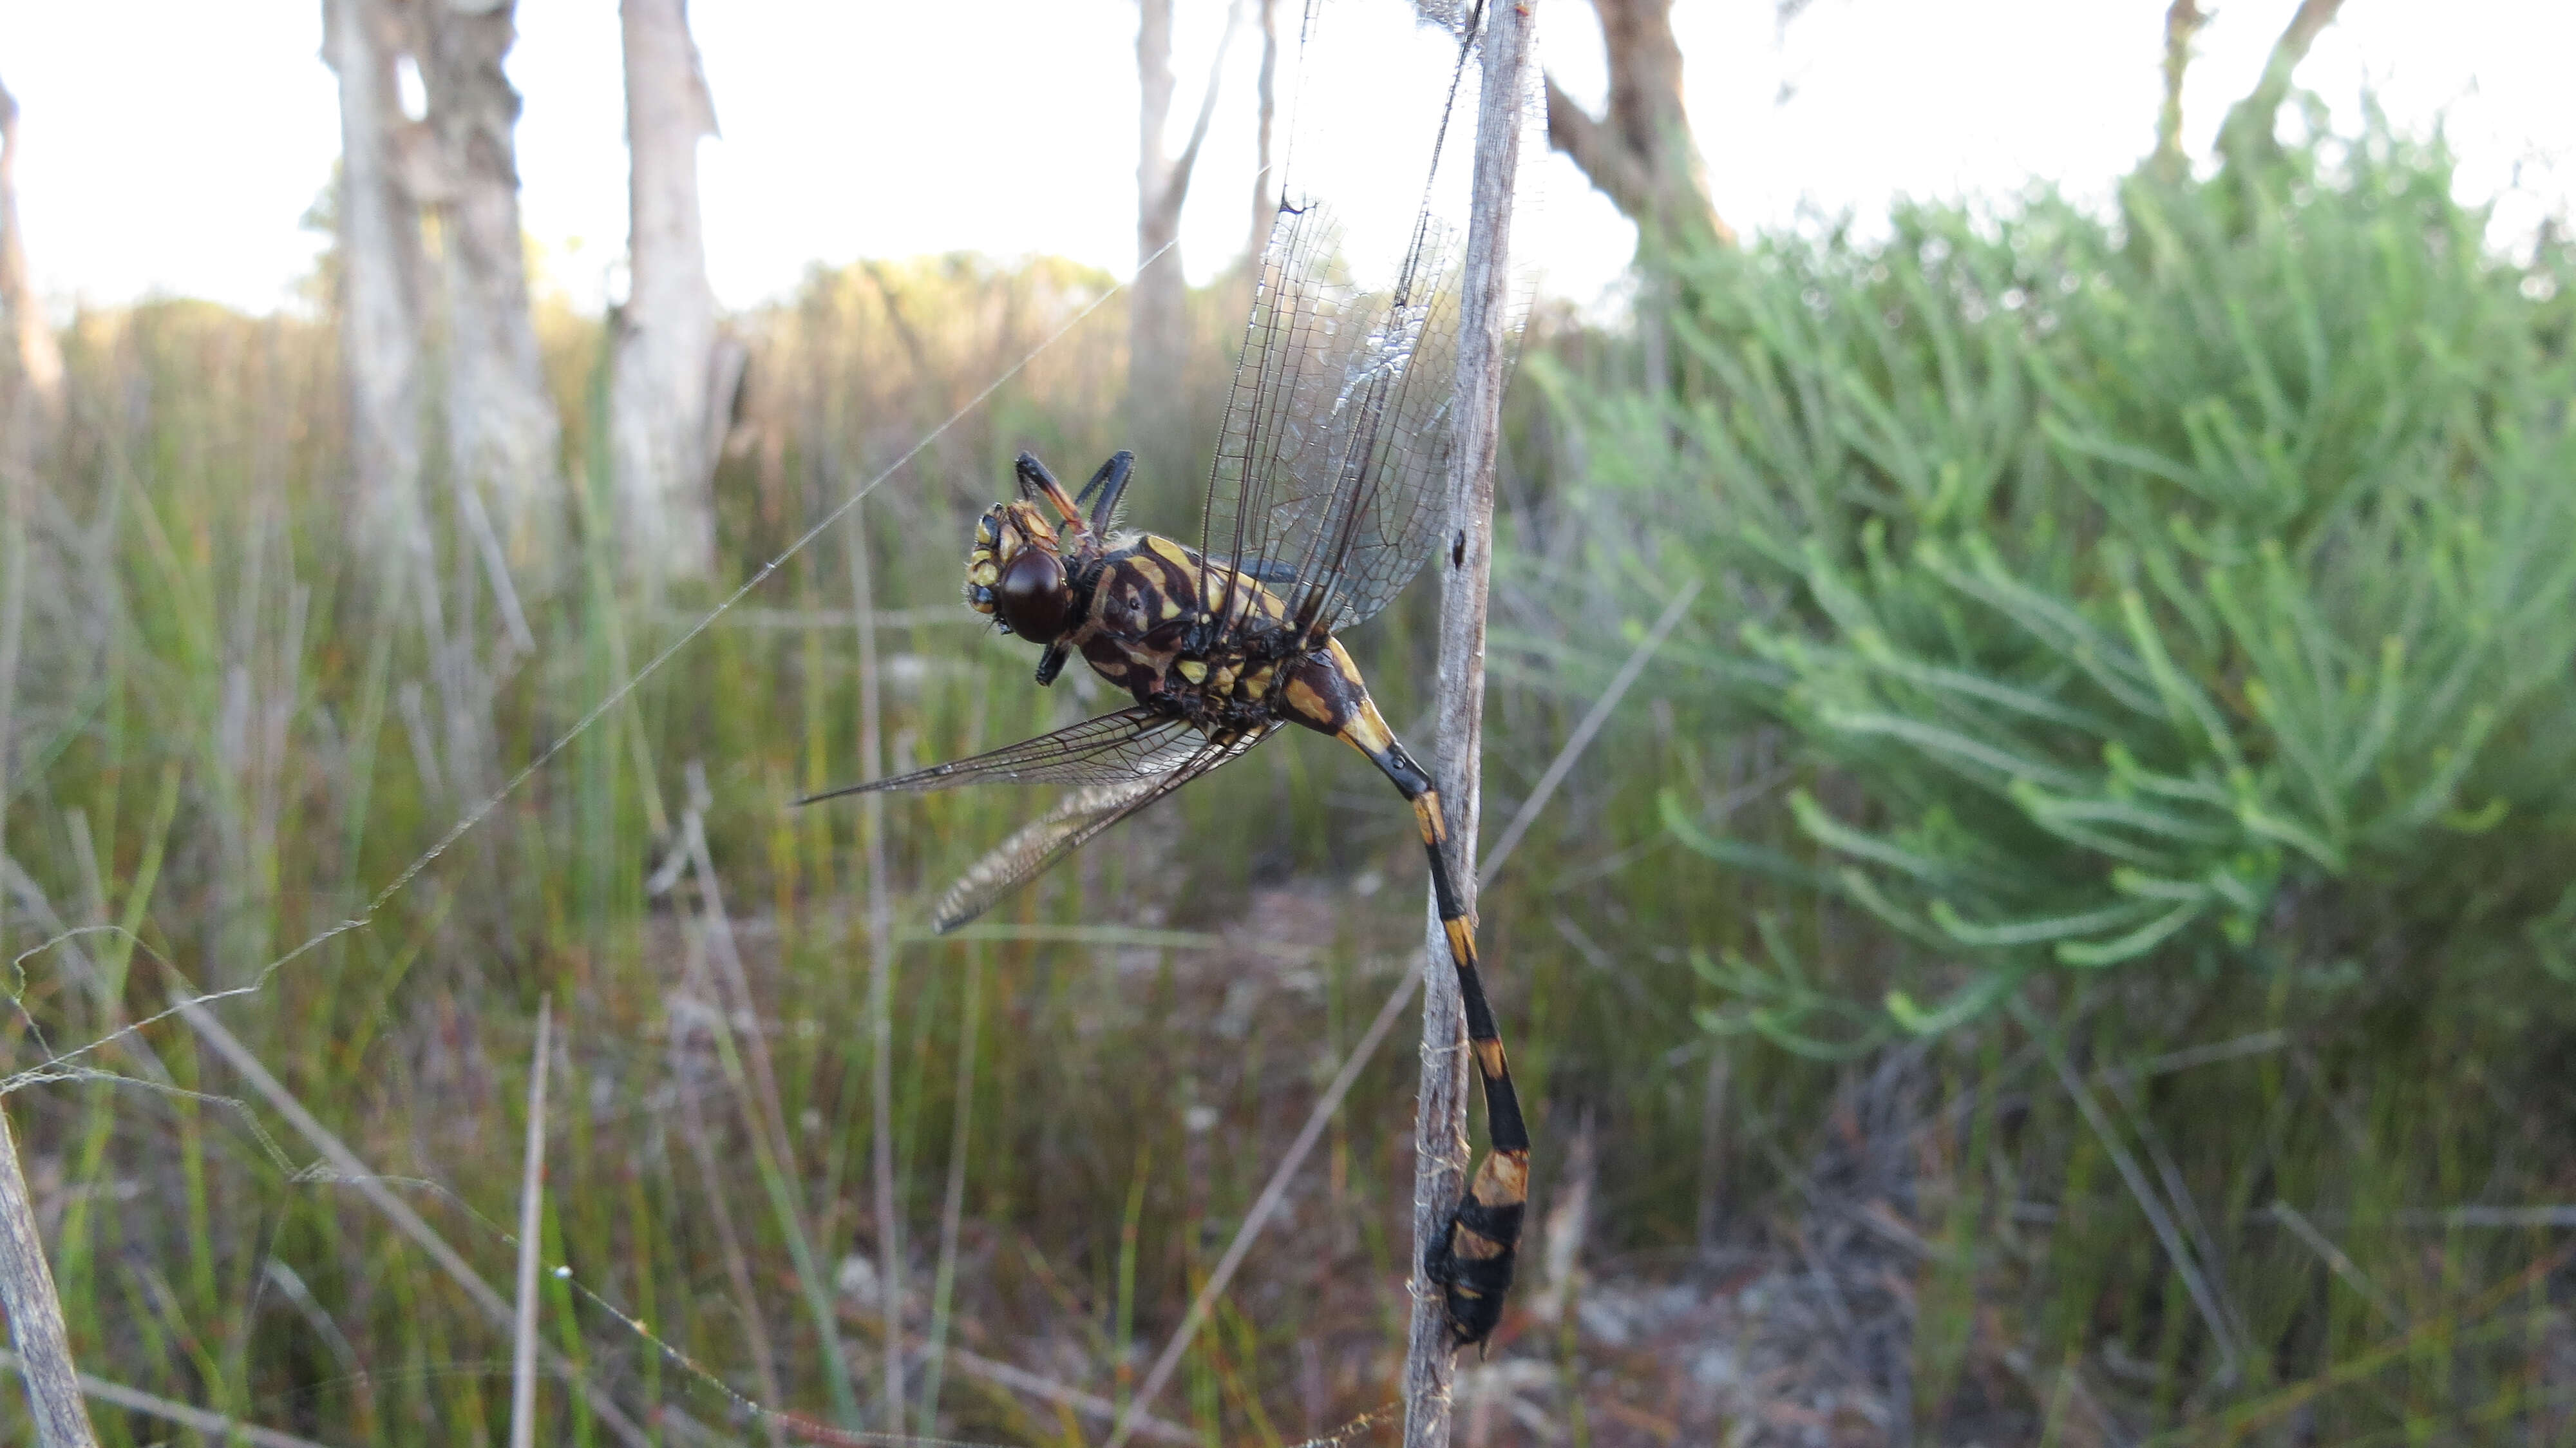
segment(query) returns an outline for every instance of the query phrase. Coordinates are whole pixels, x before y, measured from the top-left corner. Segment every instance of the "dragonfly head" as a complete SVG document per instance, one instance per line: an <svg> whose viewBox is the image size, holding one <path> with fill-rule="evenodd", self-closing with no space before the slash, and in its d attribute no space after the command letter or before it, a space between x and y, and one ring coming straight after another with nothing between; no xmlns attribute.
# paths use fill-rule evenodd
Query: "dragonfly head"
<svg viewBox="0 0 2576 1448"><path fill-rule="evenodd" d="M1058 534L1035 505L1023 501L999 504L980 518L967 563L966 599L971 607L996 619L1002 629L1044 644L1061 637L1073 620L1075 597Z"/></svg>

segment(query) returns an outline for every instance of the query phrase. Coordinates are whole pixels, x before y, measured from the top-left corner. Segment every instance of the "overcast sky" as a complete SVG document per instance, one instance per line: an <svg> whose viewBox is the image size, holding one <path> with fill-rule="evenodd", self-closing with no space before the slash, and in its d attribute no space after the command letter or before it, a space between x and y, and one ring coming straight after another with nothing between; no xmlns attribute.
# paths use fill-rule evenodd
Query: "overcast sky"
<svg viewBox="0 0 2576 1448"><path fill-rule="evenodd" d="M811 264L967 249L1005 256L1048 251L1123 271L1134 262L1135 10L1131 0L990 0L977 4L699 0L692 15L724 134L701 151L710 264L721 300L740 308L786 292ZM1893 195L2003 194L2039 176L2097 196L2151 144L2164 0L1818 0L1781 33L1774 0L1678 0L1674 16L1688 68L1688 101L1722 215L1744 230L1791 226L1803 212L1882 214ZM333 79L318 60L320 0L0 0L0 74L24 107L20 206L40 288L60 306L175 292L260 310L282 304L321 244L298 223L329 178L338 140ZM2299 76L2352 121L2365 85L2411 130L2447 114L2467 196L2499 200L2510 232L2566 210L2576 171L2576 113L2563 72L2576 49L2576 6L2471 0L2439 5L2353 0ZM544 249L547 282L595 304L623 247L625 186L615 0L521 0L511 75L527 101L519 136L526 228ZM1223 71L1219 108L1183 228L1184 259L1199 278L1234 261L1247 233L1256 44L1237 42ZM1521 230L1520 248L1547 291L1591 303L1619 278L1633 233L1558 157ZM2226 0L2202 36L2185 101L2189 141L2205 155L2224 105L2247 89L2296 0ZM1539 5L1543 62L1571 93L1597 105L1605 82L1596 21L1582 0ZM1305 83L1346 133L1386 110L1388 135L1407 134L1384 72L1309 69ZM1176 136L1185 130L1225 20L1224 0L1178 0ZM1326 19L1343 38L1401 34L1401 0L1331 0ZM1363 156L1347 185L1402 200L1419 180L1369 185Z"/></svg>

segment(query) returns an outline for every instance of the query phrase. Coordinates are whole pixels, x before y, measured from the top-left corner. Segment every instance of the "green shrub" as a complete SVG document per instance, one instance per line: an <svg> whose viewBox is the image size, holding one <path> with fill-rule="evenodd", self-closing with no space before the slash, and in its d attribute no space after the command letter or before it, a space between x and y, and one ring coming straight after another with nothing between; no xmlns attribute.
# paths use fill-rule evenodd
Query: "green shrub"
<svg viewBox="0 0 2576 1448"><path fill-rule="evenodd" d="M2453 201L2445 155L2373 133L2294 154L2260 185L2131 185L2112 219L2039 191L1991 217L1926 205L1901 210L1883 241L1838 232L1687 258L1678 276L1673 386L1582 399L1596 501L1653 544L1662 569L1718 569L1744 607L1740 650L1706 660L1759 713L1788 727L1845 792L1793 797L1823 887L1865 910L1943 971L1946 999L1926 1005L1897 990L1860 1025L1930 1030L1974 1015L2038 969L2293 967L2351 979L2372 950L2417 931L2559 932L2576 776L2576 445L2566 429L2568 300L2559 258L2512 263L2486 245L2484 213ZM1852 1009L1806 994L1776 939L1768 963L1708 967L1750 1013L1710 1020L1801 1044L1809 1017ZM1734 863L1766 863L1742 845L1707 839L1667 808L1684 838Z"/></svg>

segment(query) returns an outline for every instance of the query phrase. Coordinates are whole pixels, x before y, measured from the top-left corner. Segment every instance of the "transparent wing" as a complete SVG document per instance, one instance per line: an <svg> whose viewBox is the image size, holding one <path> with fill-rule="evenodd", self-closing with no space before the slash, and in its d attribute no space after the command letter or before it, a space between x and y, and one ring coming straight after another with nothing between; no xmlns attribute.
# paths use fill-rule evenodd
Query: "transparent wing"
<svg viewBox="0 0 2576 1448"><path fill-rule="evenodd" d="M1227 742L1199 740L1197 749L1176 767L1158 774L1090 785L1072 791L1054 810L1013 834L961 875L937 902L933 912L933 929L943 933L971 920L1105 830L1244 753L1268 736L1269 725Z"/></svg>
<svg viewBox="0 0 2576 1448"><path fill-rule="evenodd" d="M1186 722L1137 707L1103 715L996 750L882 780L830 790L798 801L803 804L858 793L898 791L924 792L995 781L1106 784L1165 775L1191 761L1206 741Z"/></svg>
<svg viewBox="0 0 2576 1448"><path fill-rule="evenodd" d="M1282 589L1290 618L1310 630L1335 631L1374 616L1407 583L1429 552L1445 495L1459 311L1458 270L1448 232L1427 217L1419 223L1394 286L1382 294L1359 291L1340 261L1340 229L1320 203L1281 210L1266 254L1207 493L1201 552L1262 576L1295 580Z"/></svg>

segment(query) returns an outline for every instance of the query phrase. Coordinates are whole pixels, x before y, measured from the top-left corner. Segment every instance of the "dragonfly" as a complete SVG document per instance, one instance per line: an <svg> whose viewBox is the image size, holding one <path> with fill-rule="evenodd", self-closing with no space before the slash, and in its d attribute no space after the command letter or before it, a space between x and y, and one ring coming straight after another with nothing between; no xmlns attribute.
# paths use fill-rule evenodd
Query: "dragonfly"
<svg viewBox="0 0 2576 1448"><path fill-rule="evenodd" d="M1433 220L1419 220L1392 286L1378 293L1354 285L1342 260L1341 230L1321 203L1281 206L1264 258L1207 488L1198 546L1120 526L1119 503L1133 473L1133 454L1118 451L1073 494L1032 453L1016 457L1017 494L979 517L966 563L966 603L1041 650L1035 682L1050 686L1074 654L1132 705L987 753L817 795L932 791L995 781L1069 785L1062 801L973 864L934 905L933 927L953 931L1110 828L1295 725L1340 739L1374 764L1413 808L1484 1094L1490 1150L1424 1260L1458 1346L1483 1345L1501 1320L1525 1208L1530 1145L1501 1039L1480 980L1475 932L1443 853L1447 830L1435 781L1389 728L1338 635L1382 611L1418 570L1444 517L1460 299L1454 243Z"/></svg>

